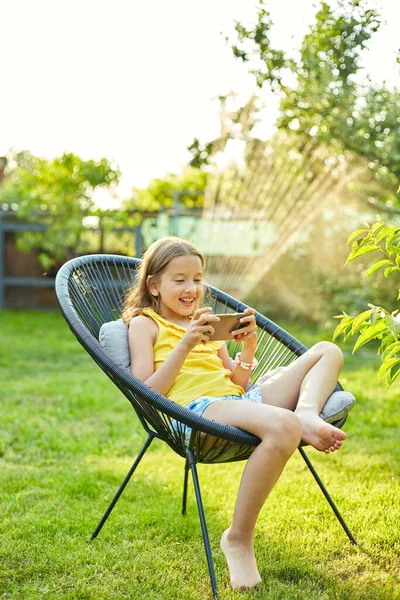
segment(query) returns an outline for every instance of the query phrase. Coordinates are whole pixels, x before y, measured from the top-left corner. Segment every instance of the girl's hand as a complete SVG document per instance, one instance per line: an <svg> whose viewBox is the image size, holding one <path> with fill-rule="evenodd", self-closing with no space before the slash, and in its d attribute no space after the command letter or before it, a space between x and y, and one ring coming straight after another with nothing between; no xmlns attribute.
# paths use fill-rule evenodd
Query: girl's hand
<svg viewBox="0 0 400 600"><path fill-rule="evenodd" d="M243 311L249 315L241 318L240 321L242 323L246 323L245 327L232 331L232 334L234 337L235 342L242 342L243 347L253 348L255 349L257 345L257 327L255 317L255 310L251 308L248 308Z"/></svg>
<svg viewBox="0 0 400 600"><path fill-rule="evenodd" d="M207 307L196 310L192 318L185 334L182 339L182 340L188 349L188 351L192 350L195 346L201 342L209 342L209 336L214 333L214 329L211 324L211 322L215 322L221 320L214 314L212 314L212 308Z"/></svg>

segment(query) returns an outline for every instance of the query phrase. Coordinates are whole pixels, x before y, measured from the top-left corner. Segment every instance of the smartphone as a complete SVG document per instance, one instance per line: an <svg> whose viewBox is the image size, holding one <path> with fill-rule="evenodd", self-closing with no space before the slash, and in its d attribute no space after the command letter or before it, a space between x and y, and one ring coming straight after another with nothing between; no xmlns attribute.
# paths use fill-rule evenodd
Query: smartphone
<svg viewBox="0 0 400 600"><path fill-rule="evenodd" d="M231 332L239 329L246 326L248 323L240 323L240 319L245 316L248 316L247 313L227 313L225 314L216 314L220 319L220 321L210 322L210 323L214 329L214 334L210 335L209 339L213 341L219 341L224 340L233 339Z"/></svg>

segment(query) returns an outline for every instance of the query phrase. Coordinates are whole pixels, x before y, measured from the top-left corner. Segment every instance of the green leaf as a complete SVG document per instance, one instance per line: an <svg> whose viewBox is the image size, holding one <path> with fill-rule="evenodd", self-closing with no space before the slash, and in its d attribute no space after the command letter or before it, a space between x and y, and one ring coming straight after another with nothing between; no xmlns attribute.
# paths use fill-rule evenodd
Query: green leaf
<svg viewBox="0 0 400 600"><path fill-rule="evenodd" d="M384 321L389 330L392 332L396 340L398 339L398 334L400 326L400 322L399 324L394 317L390 315L389 315L384 318Z"/></svg>
<svg viewBox="0 0 400 600"><path fill-rule="evenodd" d="M352 242L357 236L363 233L365 233L369 231L366 229L360 229L355 231L349 236L347 243L349 243L348 244Z"/></svg>
<svg viewBox="0 0 400 600"><path fill-rule="evenodd" d="M366 343L378 337L382 333L388 329L384 321L380 321L377 323L367 328L364 332L360 334L359 338L357 340L353 349L353 353L359 348Z"/></svg>
<svg viewBox="0 0 400 600"><path fill-rule="evenodd" d="M390 386L399 375L400 373L400 364L395 364L397 365L393 365L390 371L389 378L389 384Z"/></svg>
<svg viewBox="0 0 400 600"><path fill-rule="evenodd" d="M400 268L397 266L393 266L395 267L388 267L384 272L384 277L387 278L392 272L400 270Z"/></svg>
<svg viewBox="0 0 400 600"><path fill-rule="evenodd" d="M371 324L375 324L377 320L377 318L379 311L378 307L375 307L371 316L370 320Z"/></svg>
<svg viewBox="0 0 400 600"><path fill-rule="evenodd" d="M355 241L355 244L357 244L359 249L360 248L374 243L377 243L371 234L370 232L368 235L363 238L359 238L361 239Z"/></svg>
<svg viewBox="0 0 400 600"><path fill-rule="evenodd" d="M378 372L378 377L382 377L385 373L395 365L400 363L400 358L392 358L394 359L387 360L382 364Z"/></svg>
<svg viewBox="0 0 400 600"><path fill-rule="evenodd" d="M394 231L389 235L386 241L386 247L392 244L393 241L398 237L400 237L400 228L396 227Z"/></svg>
<svg viewBox="0 0 400 600"><path fill-rule="evenodd" d="M367 277L383 266L389 264L391 264L391 261L387 259L380 261L371 266L366 272Z"/></svg>
<svg viewBox="0 0 400 600"><path fill-rule="evenodd" d="M353 251L347 259L345 264L347 264L353 260L369 252L371 252L377 250L381 250L380 246L376 244L372 243L368 245L358 248L354 253Z"/></svg>
<svg viewBox="0 0 400 600"><path fill-rule="evenodd" d="M385 361L393 357L393 355L397 354L398 352L400 355L400 342L398 341L394 341L385 348L384 352L382 352L382 360Z"/></svg>
<svg viewBox="0 0 400 600"><path fill-rule="evenodd" d="M351 328L352 320L353 322L353 317L345 316L347 317L343 317L343 319L341 323L339 323L334 332L333 337L333 341L343 333L344 333L347 328Z"/></svg>
<svg viewBox="0 0 400 600"><path fill-rule="evenodd" d="M397 246L391 244L386 247L386 252L387 250L388 254L396 254L396 255L400 253L400 246L397 245Z"/></svg>
<svg viewBox="0 0 400 600"><path fill-rule="evenodd" d="M386 226L385 222L381 221L379 221L372 226L371 231L372 234L375 235L384 227Z"/></svg>
<svg viewBox="0 0 400 600"><path fill-rule="evenodd" d="M364 321L368 319L373 312L374 309L369 309L359 314L354 320L352 326L351 333L353 334L357 332L359 328L364 322Z"/></svg>
<svg viewBox="0 0 400 600"><path fill-rule="evenodd" d="M388 333L383 336L381 344L378 350L377 354L383 354L386 348L394 342L396 342L394 335L388 329Z"/></svg>
<svg viewBox="0 0 400 600"><path fill-rule="evenodd" d="M385 227L385 229L381 230L377 236L376 237L376 238L378 242L382 241L385 237L397 229L397 226L392 226L388 227Z"/></svg>
<svg viewBox="0 0 400 600"><path fill-rule="evenodd" d="M400 358L391 358L393 359L386 360L383 362L378 372L378 377L382 377L385 373L395 365L400 363Z"/></svg>

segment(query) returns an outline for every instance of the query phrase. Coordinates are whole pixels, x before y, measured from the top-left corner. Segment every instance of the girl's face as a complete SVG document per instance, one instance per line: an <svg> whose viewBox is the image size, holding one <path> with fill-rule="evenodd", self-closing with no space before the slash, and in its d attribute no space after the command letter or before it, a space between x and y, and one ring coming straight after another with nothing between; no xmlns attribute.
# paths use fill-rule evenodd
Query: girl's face
<svg viewBox="0 0 400 600"><path fill-rule="evenodd" d="M171 259L158 281L150 281L149 286L150 294L158 294L160 312L165 318L188 317L195 311L201 300L204 291L202 262L198 256L190 255L185 255Z"/></svg>

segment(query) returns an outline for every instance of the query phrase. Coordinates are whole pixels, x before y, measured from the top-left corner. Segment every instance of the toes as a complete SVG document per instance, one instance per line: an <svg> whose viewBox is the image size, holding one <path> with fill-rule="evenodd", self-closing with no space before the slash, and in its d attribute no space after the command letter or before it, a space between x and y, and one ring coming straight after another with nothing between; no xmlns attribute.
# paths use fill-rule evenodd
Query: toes
<svg viewBox="0 0 400 600"><path fill-rule="evenodd" d="M325 453L328 454L332 452L334 452L340 449L342 445L343 442L341 442L335 441L333 444L324 450Z"/></svg>

